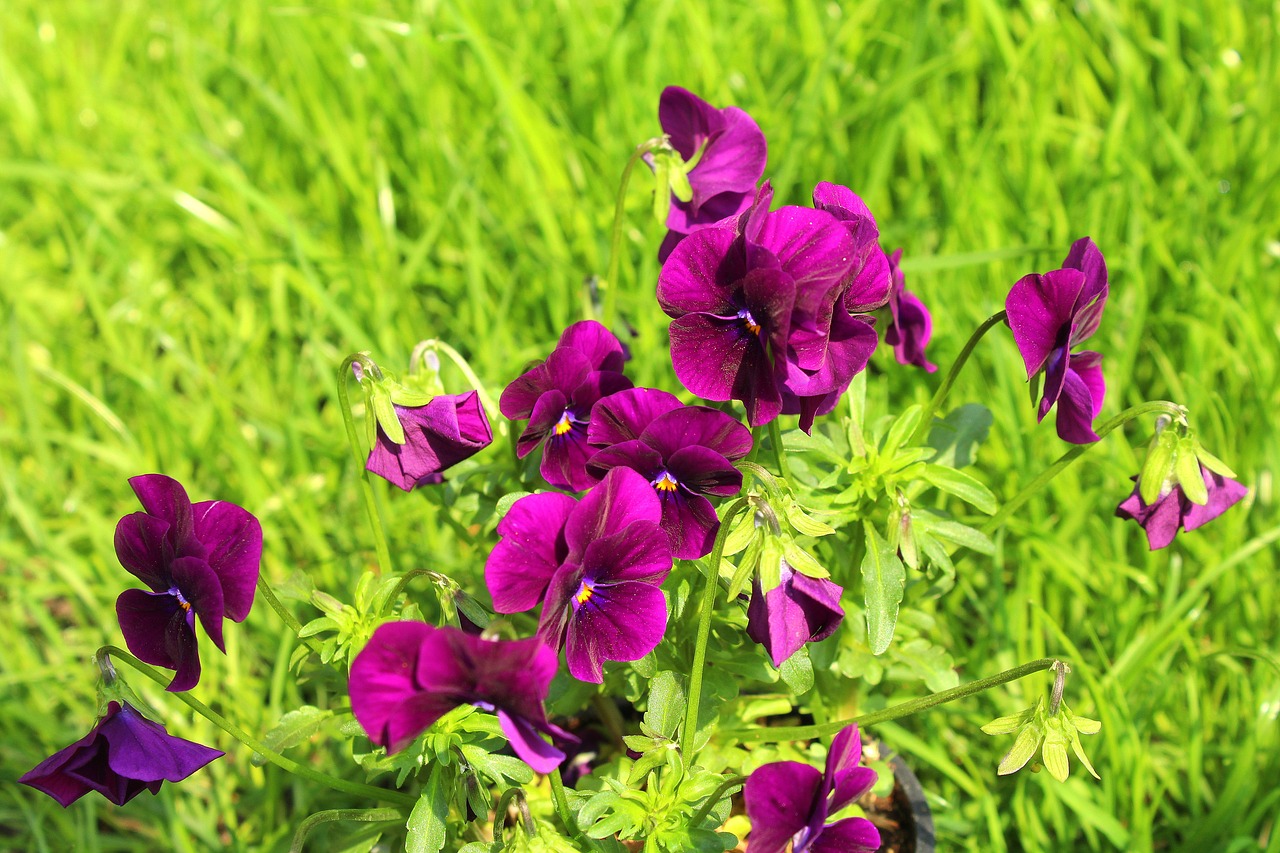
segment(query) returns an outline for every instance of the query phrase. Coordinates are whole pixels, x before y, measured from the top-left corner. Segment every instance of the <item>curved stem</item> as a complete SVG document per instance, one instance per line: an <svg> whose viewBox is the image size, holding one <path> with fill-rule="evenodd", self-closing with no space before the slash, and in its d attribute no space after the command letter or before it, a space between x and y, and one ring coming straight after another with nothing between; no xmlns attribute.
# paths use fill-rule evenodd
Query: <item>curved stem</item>
<svg viewBox="0 0 1280 853"><path fill-rule="evenodd" d="M257 583L257 591L297 638L303 627L300 622L281 602L260 572ZM312 637L299 637L304 644L314 652L319 653L322 649L322 645Z"/></svg>
<svg viewBox="0 0 1280 853"><path fill-rule="evenodd" d="M720 565L728 534L733 522L746 505L744 501L737 501L729 509L721 521L707 565L706 580L702 599L693 660L690 672L685 719L680 738L680 749L686 764L691 762L696 733L707 648L715 600L719 587Z"/></svg>
<svg viewBox="0 0 1280 853"><path fill-rule="evenodd" d="M718 802L734 787L742 787L748 779L744 776L735 776L724 781L712 794L693 816L689 824L690 828L697 829L710 813Z"/></svg>
<svg viewBox="0 0 1280 853"><path fill-rule="evenodd" d="M405 590L409 582L417 577L428 576L436 580L437 585L441 584L439 578L444 577L433 570L420 569L413 569L406 573L398 579L396 585L384 602L379 615L385 616L393 608L394 603Z"/></svg>
<svg viewBox="0 0 1280 853"><path fill-rule="evenodd" d="M500 414L499 408L486 390L484 384L470 366L468 362L452 346L438 339L427 341L428 346L435 347L445 354L458 368L477 392L486 411ZM500 429L507 429L509 425L504 420L499 423Z"/></svg>
<svg viewBox="0 0 1280 853"><path fill-rule="evenodd" d="M961 370L981 339L990 329L1006 320L1007 314L1003 309L984 321L972 334L951 366L946 376L923 412L919 425L909 444L918 445L927 438L934 415L945 400Z"/></svg>
<svg viewBox="0 0 1280 853"><path fill-rule="evenodd" d="M353 364L360 363L363 370L378 369L363 353L350 356L342 363L337 375L339 400L350 446L360 471L359 479L366 510L374 535L379 568L384 575L391 572L391 560L380 515L365 466L365 462L349 401L348 383Z"/></svg>
<svg viewBox="0 0 1280 853"><path fill-rule="evenodd" d="M778 419L774 418L768 425L775 461L780 477L786 480L790 480L790 476L785 457L782 441L780 428L778 424Z"/></svg>
<svg viewBox="0 0 1280 853"><path fill-rule="evenodd" d="M1077 445L1065 453L1043 471L1006 503L980 528L985 534L997 529L1012 513L1091 448L1101 442L1094 442L1089 444ZM1131 420L1153 413L1169 414L1176 417L1185 415L1185 408L1175 403L1167 401L1150 401L1127 409L1098 426L1095 431L1100 439Z"/></svg>
<svg viewBox="0 0 1280 853"><path fill-rule="evenodd" d="M331 776L288 758L272 750L230 721L187 693L170 693L175 697L243 744L286 771L342 792L408 806L415 804L418 798L400 792L384 789ZM126 664L164 688L170 679L127 652L108 644L98 650L97 655L107 654Z"/></svg>
<svg viewBox="0 0 1280 853"><path fill-rule="evenodd" d="M810 726L766 728L726 731L723 736L743 742L777 742L817 738L836 733L850 724L857 724L860 728L905 717L1054 667L1059 661L1053 658L1045 658L1016 667L991 677L863 715L845 720Z"/></svg>
<svg viewBox="0 0 1280 853"><path fill-rule="evenodd" d="M290 853L302 853L307 836L318 826L325 823L339 821L366 822L387 822L403 820L404 816L400 810L391 808L381 809L334 809L317 812L306 818L298 827L291 844Z"/></svg>
<svg viewBox="0 0 1280 853"><path fill-rule="evenodd" d="M611 330L617 319L617 292L619 288L618 278L620 270L623 225L625 218L625 203L627 190L633 170L643 156L661 147L663 140L659 138L649 140L637 146L624 168L615 204L610 246L610 254L603 311L603 324Z"/></svg>

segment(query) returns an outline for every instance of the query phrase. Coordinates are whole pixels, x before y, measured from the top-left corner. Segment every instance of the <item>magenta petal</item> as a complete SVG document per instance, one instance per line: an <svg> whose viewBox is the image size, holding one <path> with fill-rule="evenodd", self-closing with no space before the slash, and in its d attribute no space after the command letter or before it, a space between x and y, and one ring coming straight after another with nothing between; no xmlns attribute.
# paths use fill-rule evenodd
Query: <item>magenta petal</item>
<svg viewBox="0 0 1280 853"><path fill-rule="evenodd" d="M201 559L192 557L183 557L172 562L171 570L176 588L189 604L213 643L225 653L222 628L225 606L221 585L218 577L208 563Z"/></svg>
<svg viewBox="0 0 1280 853"><path fill-rule="evenodd" d="M727 458L705 446L691 445L675 451L667 461L667 471L680 485L694 493L728 497L736 494L741 490L742 474Z"/></svg>
<svg viewBox="0 0 1280 853"><path fill-rule="evenodd" d="M765 137L755 121L744 111L735 107L717 109L683 88L673 86L665 88L660 98L658 113L663 130L683 159L688 160L703 146L702 156L688 175L693 192L692 206L695 210L709 199L725 192L744 192L754 189L765 168L767 149Z"/></svg>
<svg viewBox="0 0 1280 853"><path fill-rule="evenodd" d="M458 701L421 690L416 678L419 654L424 643L438 629L421 622L394 622L380 625L352 663L349 680L352 713L371 740L391 752L400 750L449 710L457 705Z"/></svg>
<svg viewBox="0 0 1280 853"><path fill-rule="evenodd" d="M167 540L174 553L187 554L199 549L199 544L192 538L192 510L190 501L184 487L175 479L159 474L150 474L131 477L129 482L146 513L170 523Z"/></svg>
<svg viewBox="0 0 1280 853"><path fill-rule="evenodd" d="M163 726L144 717L130 705L124 704L116 717L101 730L108 744L108 763L113 771L123 776L144 782L170 781L178 783L225 753L169 734Z"/></svg>
<svg viewBox="0 0 1280 853"><path fill-rule="evenodd" d="M518 420L530 417L541 395L552 390L557 390L567 398L593 369L586 355L574 349L555 349L545 362L530 369L515 380L504 389L499 401L499 407L502 414L509 419Z"/></svg>
<svg viewBox="0 0 1280 853"><path fill-rule="evenodd" d="M604 446L614 445L639 438L641 434L657 417L671 411L680 409L684 406L672 393L650 388L633 388L614 393L603 399L592 409L588 438L591 445Z"/></svg>
<svg viewBox="0 0 1280 853"><path fill-rule="evenodd" d="M244 621L252 606L259 576L262 550L262 531L260 523L252 514L237 505L221 501L207 501L193 504L193 517L196 536L209 547L207 562L219 581L226 616L236 622Z"/></svg>
<svg viewBox="0 0 1280 853"><path fill-rule="evenodd" d="M405 443L396 445L379 426L376 442L369 455L366 469L406 491L425 484L442 482L444 470L473 455L492 442L492 431L476 391L460 395L439 395L423 406L409 407L395 405L395 413L405 431Z"/></svg>
<svg viewBox="0 0 1280 853"><path fill-rule="evenodd" d="M661 518L661 508L650 484L644 477L626 468L616 468L609 471L603 480L585 496L569 517L565 530L570 555L582 555L590 543L621 530L636 522L644 521L658 523Z"/></svg>
<svg viewBox="0 0 1280 853"><path fill-rule="evenodd" d="M874 224L874 217L865 202L848 187L824 181L816 185L812 194L812 203L815 208L826 211L843 221L859 216L869 218Z"/></svg>
<svg viewBox="0 0 1280 853"><path fill-rule="evenodd" d="M847 229L831 214L810 208L787 206L769 214L763 221L756 242L776 256L782 268L794 281L796 310L815 318L821 327L826 322L851 270L856 248Z"/></svg>
<svg viewBox="0 0 1280 853"><path fill-rule="evenodd" d="M156 591L166 591L169 585L165 537L170 527L169 523L162 519L144 512L135 512L121 518L116 527L114 544L117 556L123 567Z"/></svg>
<svg viewBox="0 0 1280 853"><path fill-rule="evenodd" d="M677 245L661 268L657 286L657 298L664 312L675 318L693 312L732 315L737 309L733 302L735 284L747 273L740 250L734 250L737 237L735 229L727 224L703 229L691 234Z"/></svg>
<svg viewBox="0 0 1280 853"><path fill-rule="evenodd" d="M497 713L501 728L519 758L524 761L537 773L546 774L553 772L565 758L565 754L543 738L535 727L522 717L514 717L500 708Z"/></svg>
<svg viewBox="0 0 1280 853"><path fill-rule="evenodd" d="M662 455L641 440L632 440L599 450L588 462L588 471L595 476L603 478L608 471L616 467L625 467L635 471L651 481L659 476L665 470Z"/></svg>
<svg viewBox="0 0 1280 853"><path fill-rule="evenodd" d="M529 422L517 440L517 457L522 459L534 450L546 438L551 434L566 412L568 405L568 396L558 390L550 390L540 396L529 417Z"/></svg>
<svg viewBox="0 0 1280 853"><path fill-rule="evenodd" d="M587 442L586 426L575 422L570 431L559 435L551 435L547 437L539 470L543 478L553 487L578 492L591 488L597 480L587 471L587 464L596 451Z"/></svg>
<svg viewBox="0 0 1280 853"><path fill-rule="evenodd" d="M485 579L497 613L514 613L532 609L541 601L551 577L569 553L563 530L569 516L578 502L566 494L544 493L524 497L517 500L497 526L497 533L501 538L488 557L485 567Z"/></svg>
<svg viewBox="0 0 1280 853"><path fill-rule="evenodd" d="M683 406L665 413L654 420L642 433L643 440L669 459L681 449L696 446L707 448L734 462L745 458L752 448L752 433L736 419L725 413L705 406Z"/></svg>
<svg viewBox="0 0 1280 853"><path fill-rule="evenodd" d="M1105 390L1099 358L1086 360L1081 373L1069 368L1066 372L1061 394L1058 399L1057 432L1063 440L1077 444L1085 444L1100 440L1092 428L1092 423L1102 404ZM1076 366L1077 356L1071 356L1072 368ZM1093 352L1081 355L1096 356Z"/></svg>
<svg viewBox="0 0 1280 853"><path fill-rule="evenodd" d="M1056 347L1066 347L1069 343L1068 336L1062 334L1064 329L1068 330L1076 300L1084 285L1084 275L1080 271L1068 269L1024 276L1013 285L1006 300L1007 320L1025 364L1028 378L1032 377L1043 368L1051 353Z"/></svg>
<svg viewBox="0 0 1280 853"><path fill-rule="evenodd" d="M575 388L570 396L570 406L576 417L582 421L582 432L585 439L590 416L597 402L612 395L633 388L633 382L622 374L609 371L593 371Z"/></svg>
<svg viewBox="0 0 1280 853"><path fill-rule="evenodd" d="M875 853L881 848L881 837L873 823L865 818L850 817L824 827L821 832L807 849L807 853Z"/></svg>
<svg viewBox="0 0 1280 853"><path fill-rule="evenodd" d="M659 534L657 523L641 521L627 526L610 535L595 539L586 548L582 558L582 570L585 580L591 585L626 581L641 581L658 585L665 579L672 568L671 551L666 537Z"/></svg>
<svg viewBox="0 0 1280 853"><path fill-rule="evenodd" d="M598 683L603 682L603 662L608 661L629 661L638 660L656 647L664 635L667 622L666 602L661 589L648 583L625 581L596 585L586 601L576 605L576 610L569 621L566 634L566 661L571 675L582 681Z"/></svg>
<svg viewBox="0 0 1280 853"><path fill-rule="evenodd" d="M924 351L931 337L932 329L931 315L921 300L909 291L903 290L899 296L894 322L885 332L885 342L893 346L896 360L901 364L921 367L931 374L938 368L926 358Z"/></svg>
<svg viewBox="0 0 1280 853"><path fill-rule="evenodd" d="M595 320L584 320L570 325L561 335L556 348L567 348L576 350L586 357L593 370L622 372L627 356L622 344L605 326Z"/></svg>
<svg viewBox="0 0 1280 853"><path fill-rule="evenodd" d="M757 578L748 608L748 636L765 648L775 666L779 666L808 642L821 640L831 635L843 620L844 612L839 602L843 588L829 580L810 578L783 565L782 584L764 594Z"/></svg>
<svg viewBox="0 0 1280 853"><path fill-rule="evenodd" d="M745 807L752 826L747 842L751 853L783 853L794 836L807 827L815 800L819 797L822 776L815 768L798 762L785 761L766 764L752 772L744 787Z"/></svg>
<svg viewBox="0 0 1280 853"><path fill-rule="evenodd" d="M1209 498L1205 506L1197 505L1186 499L1185 504L1190 507L1184 510L1183 523L1185 530L1192 531L1223 514L1226 510L1243 500L1248 492L1247 488L1235 480L1212 471L1200 464L1200 470L1205 482Z"/></svg>
<svg viewBox="0 0 1280 853"><path fill-rule="evenodd" d="M1088 236L1074 242L1063 263L1063 267L1080 270L1084 275L1085 281L1075 305L1074 329L1071 335L1071 345L1078 344L1092 335L1098 327L1108 294L1108 274L1106 264L1101 252Z"/></svg>
<svg viewBox="0 0 1280 853"><path fill-rule="evenodd" d="M695 207L692 201L687 203L673 198L666 223L669 232L659 250L659 262L663 264L683 237L702 229L720 224L725 220L738 215L748 208L754 196L754 189L744 192L723 192L703 200Z"/></svg>
<svg viewBox="0 0 1280 853"><path fill-rule="evenodd" d="M883 307L890 299L890 293L893 283L889 261L879 246L872 242L861 250L862 257L843 297L844 306L850 313L863 313Z"/></svg>
<svg viewBox="0 0 1280 853"><path fill-rule="evenodd" d="M1180 490L1174 489L1158 498L1155 503L1149 506L1143 503L1136 486L1133 493L1117 507L1116 513L1117 517L1135 520L1144 528L1151 550L1157 550L1168 546L1174 539L1181 523L1180 499L1181 495Z"/></svg>
<svg viewBox="0 0 1280 853"><path fill-rule="evenodd" d="M713 547L716 534L719 528L719 520L710 502L699 494L687 493L683 488L673 491L660 493L663 510L662 526L670 541L674 558L690 560L697 559L709 554Z"/></svg>
<svg viewBox="0 0 1280 853"><path fill-rule="evenodd" d="M150 593L140 590L126 590L117 598L116 609L119 623L128 650L146 663L177 671L167 689L173 693L192 689L199 681L200 665L194 627L194 614L181 608L176 597L167 593Z"/></svg>

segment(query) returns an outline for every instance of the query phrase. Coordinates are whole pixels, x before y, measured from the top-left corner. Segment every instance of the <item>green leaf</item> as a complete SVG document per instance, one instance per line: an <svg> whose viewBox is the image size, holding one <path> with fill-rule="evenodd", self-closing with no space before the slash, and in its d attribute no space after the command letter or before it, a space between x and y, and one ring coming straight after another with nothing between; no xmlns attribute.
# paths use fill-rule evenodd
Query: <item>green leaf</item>
<svg viewBox="0 0 1280 853"><path fill-rule="evenodd" d="M909 407L905 410L895 419L884 440L881 451L882 455L886 457L891 457L896 454L901 445L913 435L922 416L922 407L917 404Z"/></svg>
<svg viewBox="0 0 1280 853"><path fill-rule="evenodd" d="M784 662L779 669L780 676L796 696L801 696L808 692L814 686L814 674L812 664L807 647L802 647Z"/></svg>
<svg viewBox="0 0 1280 853"><path fill-rule="evenodd" d="M934 464L925 464L924 469L924 478L934 486L957 497L988 515L994 514L999 509L995 496L987 487L975 478L963 471Z"/></svg>
<svg viewBox="0 0 1280 853"><path fill-rule="evenodd" d="M644 722L652 730L670 739L674 740L683 721L687 700L686 676L670 671L663 671L656 674L650 685L648 705L644 715Z"/></svg>
<svg viewBox="0 0 1280 853"><path fill-rule="evenodd" d="M263 744L269 749L277 753L302 742L318 732L333 715L331 710L305 705L300 708L284 714L278 723L263 736ZM252 765L261 767L267 763L265 756L255 752L251 759Z"/></svg>
<svg viewBox="0 0 1280 853"><path fill-rule="evenodd" d="M1185 495L1192 503L1202 506L1208 503L1207 489L1195 450L1195 439L1185 438L1180 441L1176 455L1175 472L1178 481Z"/></svg>
<svg viewBox="0 0 1280 853"><path fill-rule="evenodd" d="M1165 483L1173 472L1177 445L1177 437L1172 429L1165 429L1157 438L1148 454L1139 477L1139 494L1144 504L1151 505L1159 498Z"/></svg>
<svg viewBox="0 0 1280 853"><path fill-rule="evenodd" d="M447 828L446 823L450 798L445 788L445 776L447 772L443 767L435 766L431 769L418 801L413 808L406 824L408 832L405 849L407 853L439 853L447 841Z"/></svg>
<svg viewBox="0 0 1280 853"><path fill-rule="evenodd" d="M507 514L514 503L520 499L534 493L527 491L517 491L503 495L498 501L495 512L497 516L501 518Z"/></svg>
<svg viewBox="0 0 1280 853"><path fill-rule="evenodd" d="M905 587L905 567L886 541L879 536L872 525L868 521L864 525L866 533L866 552L861 567L864 588L868 641L873 654L880 655L887 650L892 640Z"/></svg>
<svg viewBox="0 0 1280 853"><path fill-rule="evenodd" d="M310 637L325 631L335 630L340 627L338 622L329 617L320 617L306 624L299 630L298 635L301 638L305 638Z"/></svg>
<svg viewBox="0 0 1280 853"><path fill-rule="evenodd" d="M976 448L987 439L993 419L992 413L984 406L975 402L961 406L933 424L928 440L928 445L937 451L931 462L955 468L963 468L973 464Z"/></svg>
<svg viewBox="0 0 1280 853"><path fill-rule="evenodd" d="M927 523L923 524L933 536L944 539L983 554L992 555L995 551L995 544L986 534L974 528L956 522L929 517ZM917 517L917 523L921 523L921 517Z"/></svg>

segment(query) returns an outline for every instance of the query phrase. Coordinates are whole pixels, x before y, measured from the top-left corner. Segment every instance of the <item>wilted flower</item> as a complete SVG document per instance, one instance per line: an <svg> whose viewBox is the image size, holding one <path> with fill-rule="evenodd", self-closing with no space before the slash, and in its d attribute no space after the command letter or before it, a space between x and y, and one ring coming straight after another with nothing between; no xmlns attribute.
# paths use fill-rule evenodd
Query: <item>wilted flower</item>
<svg viewBox="0 0 1280 853"><path fill-rule="evenodd" d="M123 805L145 789L156 795L164 781L179 782L225 753L169 734L163 725L147 719L129 704L111 701L105 714L85 737L49 757L18 780L45 793L66 807L90 791L97 791L116 805Z"/></svg>
<svg viewBox="0 0 1280 853"><path fill-rule="evenodd" d="M775 667L779 667L808 642L817 642L830 637L845 617L839 601L844 588L825 578L814 578L795 571L784 559L781 564L781 584L765 592L757 575L748 609L747 635L765 648Z"/></svg>
<svg viewBox="0 0 1280 853"><path fill-rule="evenodd" d="M225 653L222 619L242 622L251 610L260 569L262 534L258 520L242 507L222 501L191 502L180 483L161 474L137 476L128 481L145 509L121 518L115 532L115 550L122 565L154 591L128 589L117 598L116 611L127 646L141 661L177 671L167 690L186 691L197 685L201 669L195 631L196 616L212 642Z"/></svg>
<svg viewBox="0 0 1280 853"><path fill-rule="evenodd" d="M620 373L627 354L618 339L596 321L580 321L566 329L548 359L520 376L505 389L499 402L502 414L513 420L529 419L529 423L517 440L517 456L522 459L546 439L539 472L553 487L576 491L588 489L596 480L586 472L586 463L596 450L587 444L587 430L594 404L603 397L632 387L632 382Z"/></svg>
<svg viewBox="0 0 1280 853"><path fill-rule="evenodd" d="M729 415L707 407L683 405L675 396L660 390L640 388L623 391L600 401L594 410L587 437L592 444L605 445L588 463L589 472L601 477L616 466L630 468L646 478L662 502L662 525L671 540L675 558L696 559L710 552L719 524L716 512L705 495L724 497L736 494L741 489L742 475L732 464L748 455L752 445L751 432Z"/></svg>
<svg viewBox="0 0 1280 853"><path fill-rule="evenodd" d="M393 752L400 750L443 715L459 705L469 704L496 714L503 731L517 755L539 773L553 772L565 754L541 738L540 732L562 737L566 734L548 722L543 704L558 665L555 653L536 638L512 641L490 640L468 634L450 626L438 628L423 622L405 621L381 624L352 663L349 682L352 713L373 742Z"/></svg>
<svg viewBox="0 0 1280 853"><path fill-rule="evenodd" d="M910 364L924 369L931 374L938 368L926 358L924 351L931 337L932 327L931 315L922 301L905 288L905 277L899 266L902 253L902 249L897 249L888 258L893 283L889 297L891 323L885 330L884 341L894 348L895 357L900 364Z"/></svg>
<svg viewBox="0 0 1280 853"><path fill-rule="evenodd" d="M1008 322L1025 363L1028 379L1043 371L1044 381L1038 415L1040 420L1058 403L1057 432L1063 440L1078 444L1098 441L1091 424L1101 410L1105 394L1100 354L1088 351L1072 353L1071 349L1092 335L1098 327L1108 294L1107 269L1101 253L1089 237L1074 242L1060 270L1024 276L1010 290L1006 302Z"/></svg>
<svg viewBox="0 0 1280 853"><path fill-rule="evenodd" d="M1096 735L1102 727L1100 721L1074 715L1064 702L1059 701L1056 709L1047 709L1042 696L1032 707L1021 712L996 719L980 728L988 735L1017 734L1014 744L1002 759L997 770L998 775L1009 775L1018 771L1039 751L1044 766L1055 779L1064 783L1069 776L1069 764L1066 751L1068 744L1093 778L1100 778L1085 753L1078 735Z"/></svg>
<svg viewBox="0 0 1280 853"><path fill-rule="evenodd" d="M664 89L659 102L659 121L672 146L686 162L695 162L686 175L692 196L687 200L673 200L667 218L668 234L660 247L659 261L665 261L677 244L689 234L741 212L749 206L765 167L767 150L765 137L756 123L747 113L736 107L717 109L683 88L671 86Z"/></svg>
<svg viewBox="0 0 1280 853"><path fill-rule="evenodd" d="M375 444L369 454L366 469L406 491L420 485L439 483L443 481L442 471L468 458L492 443L492 431L477 392L473 391L459 395L440 395L421 406L394 405L394 413L404 432L404 443L395 443L379 425Z"/></svg>
<svg viewBox="0 0 1280 853"><path fill-rule="evenodd" d="M862 750L857 725L850 725L837 734L830 748L823 773L806 764L790 761L770 763L757 768L748 778L744 790L746 810L752 826L748 842L751 853L782 853L790 847L791 853L875 853L881 842L878 829L866 818L849 817L826 826L828 816L841 810L870 790L877 778L876 771L859 766Z"/></svg>
<svg viewBox="0 0 1280 853"><path fill-rule="evenodd" d="M531 609L545 596L538 635L554 649L564 645L569 672L581 681L603 682L603 661L637 661L658 645L666 629L666 602L659 585L671 571L672 557L669 539L661 530L662 508L654 489L644 477L627 468L615 468L579 502L565 495L548 493L531 495L517 500L497 527L502 539L486 560L486 583L498 613L513 613Z"/></svg>
<svg viewBox="0 0 1280 853"><path fill-rule="evenodd" d="M1248 491L1242 484L1197 462L1206 493L1204 502L1196 503L1189 498L1181 483L1173 483L1150 505L1145 503L1140 494L1140 484L1135 486L1133 493L1117 506L1116 513L1117 517L1135 520L1144 528L1151 550L1164 548L1172 542L1179 528L1192 531L1218 517L1245 497Z"/></svg>

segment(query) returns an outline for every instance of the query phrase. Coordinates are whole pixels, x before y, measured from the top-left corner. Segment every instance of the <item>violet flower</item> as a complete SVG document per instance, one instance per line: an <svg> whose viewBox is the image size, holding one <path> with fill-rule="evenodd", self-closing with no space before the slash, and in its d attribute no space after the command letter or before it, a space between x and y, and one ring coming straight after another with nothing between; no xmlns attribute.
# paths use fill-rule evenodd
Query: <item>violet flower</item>
<svg viewBox="0 0 1280 853"><path fill-rule="evenodd" d="M1214 519L1247 496L1247 488L1236 480L1213 471L1198 462L1208 495L1208 501L1203 505L1196 504L1189 499L1179 484L1162 493L1153 504L1147 505L1142 499L1137 485L1129 497L1119 504L1116 510L1116 517L1135 520L1144 528L1151 550L1163 549L1172 542L1180 528L1190 532Z"/></svg>
<svg viewBox="0 0 1280 853"><path fill-rule="evenodd" d="M352 663L349 684L352 713L372 741L392 752L401 750L448 711L468 703L495 714L515 753L538 773L551 773L564 758L564 753L544 740L539 733L569 737L547 720L543 704L557 668L556 654L535 638L512 641L482 639L450 626L438 628L424 622L406 621L381 624Z"/></svg>
<svg viewBox="0 0 1280 853"><path fill-rule="evenodd" d="M899 266L902 253L902 249L897 249L887 258L893 282L889 297L891 323L885 330L884 341L894 348L895 357L899 364L921 367L929 373L935 372L938 368L926 358L924 351L931 337L932 325L930 312L919 298L905 288L905 277Z"/></svg>
<svg viewBox="0 0 1280 853"><path fill-rule="evenodd" d="M122 517L115 531L115 550L123 567L149 586L152 591L128 589L117 598L116 611L128 649L142 661L176 671L167 689L174 692L189 690L198 683L201 669L195 631L196 616L216 648L225 652L222 620L244 621L252 606L260 569L262 534L258 520L243 508L220 500L191 503L181 484L165 475L153 474L134 477L129 482L145 510Z"/></svg>
<svg viewBox="0 0 1280 853"><path fill-rule="evenodd" d="M404 429L405 443L398 444L391 440L379 425L375 444L369 454L366 470L383 478L405 491L410 491L419 485L443 483L443 471L480 451L492 442L492 431L477 392L472 391L461 395L439 395L423 406L394 406L395 415Z"/></svg>
<svg viewBox="0 0 1280 853"><path fill-rule="evenodd" d="M820 641L830 636L842 622L844 613L839 601L844 588L825 578L813 578L796 571L783 560L781 567L781 584L765 593L757 574L748 608L748 636L765 648L775 667L779 667L807 643Z"/></svg>
<svg viewBox="0 0 1280 853"><path fill-rule="evenodd" d="M742 212L749 206L765 169L767 150L765 137L755 121L744 111L736 107L717 109L682 87L669 86L661 93L658 110L660 123L671 144L686 162L699 157L687 177L693 195L688 202L672 199L667 221L669 231L659 250L659 261L664 262L676 245L689 234Z"/></svg>
<svg viewBox="0 0 1280 853"><path fill-rule="evenodd" d="M596 480L586 472L586 463L596 450L587 444L587 431L592 409L601 398L633 386L621 372L627 354L620 342L598 322L589 320L575 323L564 331L556 347L546 361L529 370L506 387L498 403L502 414L512 420L528 419L529 423L517 440L517 456L522 459L545 441L540 469L543 478L554 487L577 492L589 488Z"/></svg>
<svg viewBox="0 0 1280 853"><path fill-rule="evenodd" d="M671 570L672 554L668 537L661 532L662 507L653 487L643 476L627 468L613 468L580 502L559 493L533 494L517 500L497 527L501 540L486 561L485 579L497 613L513 613L528 610L544 599L538 636L552 648L564 647L569 671L578 680L602 683L604 661L636 661L657 646L666 630L667 604L659 586Z"/></svg>
<svg viewBox="0 0 1280 853"><path fill-rule="evenodd" d="M659 390L640 388L620 392L600 401L593 413L587 439L594 445L609 445L595 454L588 464L588 472L602 478L611 468L628 467L645 477L661 500L663 529L668 533L675 558L696 559L710 553L720 522L706 494L724 498L739 493L743 475L733 465L748 454L752 445L751 432L729 415L709 407L683 405L674 395Z"/></svg>
<svg viewBox="0 0 1280 853"><path fill-rule="evenodd" d="M859 337L873 348L876 335L867 327L865 336L854 326L841 327L847 346L830 347L838 304L856 270L857 246L849 230L828 211L786 206L770 213L771 190L766 181L751 208L739 218L697 231L679 245L661 269L657 293L660 305L674 319L670 326L672 362L677 376L688 390L708 400L741 400L753 427L768 423L784 410L783 388L796 397L823 396L838 389L843 377L858 372Z"/></svg>
<svg viewBox="0 0 1280 853"><path fill-rule="evenodd" d="M750 853L782 853L790 847L791 853L875 853L881 842L878 831L869 820L855 816L826 825L827 818L859 798L873 786L877 778L876 771L859 766L862 750L857 725L850 725L837 734L828 753L824 773L804 763L788 761L771 763L757 768L749 777L744 788L746 810L752 827L748 840Z"/></svg>
<svg viewBox="0 0 1280 853"><path fill-rule="evenodd" d="M1071 349L1092 335L1098 327L1109 291L1106 266L1102 255L1090 238L1084 237L1073 244L1060 269L1043 274L1028 274L1014 284L1005 302L1008 322L1025 363L1028 379L1044 371L1044 384L1038 414L1039 421L1058 403L1057 433L1064 440L1078 445L1099 440L1091 425L1101 410L1105 394L1100 354L1088 351L1071 353Z"/></svg>
<svg viewBox="0 0 1280 853"><path fill-rule="evenodd" d="M128 703L110 701L106 713L86 736L51 756L23 775L18 781L46 793L65 808L90 791L97 791L116 805L123 805L145 789L156 795L165 780L178 783L225 753L169 734L164 726L146 718Z"/></svg>

